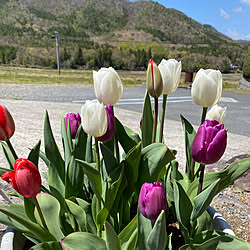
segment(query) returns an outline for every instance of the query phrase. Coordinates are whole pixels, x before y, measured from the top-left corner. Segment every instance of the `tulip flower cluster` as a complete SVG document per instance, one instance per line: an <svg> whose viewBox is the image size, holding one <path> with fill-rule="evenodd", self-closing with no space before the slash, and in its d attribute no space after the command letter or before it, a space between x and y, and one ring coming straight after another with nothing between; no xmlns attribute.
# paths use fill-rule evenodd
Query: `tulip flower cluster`
<svg viewBox="0 0 250 250"><path fill-rule="evenodd" d="M234 236L212 230L207 225L211 221L206 211L214 196L230 185L250 168L250 159L244 159L237 163L231 164L224 169L215 173L204 174L205 165L216 163L222 156L227 146L227 132L223 123L227 109L216 105L221 97L222 83L221 73L216 70L200 70L196 75L191 92L194 103L202 107L201 125L196 132L191 123L181 115L185 137L186 165L185 173L178 170L179 164L175 158L176 152L167 147L168 143L163 138L163 128L167 96L177 89L181 74L181 63L173 59L164 60L157 66L151 58L147 71L147 87L139 133L123 125L115 115L115 105L121 98L123 91L122 82L117 72L112 68L102 68L98 71L93 71L94 87L96 99L86 101L79 113L68 113L61 121L61 134L63 145L63 154L59 151L50 123L48 112L46 111L44 126L44 150L40 149L41 141L34 146L26 159L17 156L10 142L15 130L15 124L5 105L0 105L0 142L10 168L0 167L1 179L9 183L23 200L23 205L9 204L11 205L0 204L0 222L19 230L37 245L33 249L81 249L180 249L174 245L175 234L168 231L173 223L178 224L178 239L182 244L181 249L204 249L218 246L222 249L230 249L234 245L242 249L246 249L245 245ZM45 175L47 183L43 187L38 167L40 157L49 169ZM158 98L163 94L161 123L157 120L158 107ZM155 99L155 110L153 111L150 95Z"/></svg>

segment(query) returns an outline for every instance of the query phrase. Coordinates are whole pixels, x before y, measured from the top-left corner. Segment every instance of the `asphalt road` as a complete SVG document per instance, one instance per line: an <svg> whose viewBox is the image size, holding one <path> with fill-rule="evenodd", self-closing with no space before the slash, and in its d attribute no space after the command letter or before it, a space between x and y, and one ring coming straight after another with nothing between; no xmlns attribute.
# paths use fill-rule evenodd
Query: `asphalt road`
<svg viewBox="0 0 250 250"><path fill-rule="evenodd" d="M5 98L9 99L41 101L64 102L75 102L82 103L86 100L96 99L95 98L94 90L92 85L73 84L67 85L25 84L0 84L0 99ZM227 107L227 112L224 123L229 130L229 132L246 136L250 136L250 95L246 94L223 93L221 100L218 104L223 107ZM199 125L202 109L202 108L193 103L191 97L190 89L182 88L178 88L176 92L172 93L168 98L166 118L179 121L180 119L180 114L187 118L192 124ZM118 104L119 108L140 112L142 111L143 101L145 93L145 86L136 86L134 87L124 87L123 95L121 100Z"/></svg>

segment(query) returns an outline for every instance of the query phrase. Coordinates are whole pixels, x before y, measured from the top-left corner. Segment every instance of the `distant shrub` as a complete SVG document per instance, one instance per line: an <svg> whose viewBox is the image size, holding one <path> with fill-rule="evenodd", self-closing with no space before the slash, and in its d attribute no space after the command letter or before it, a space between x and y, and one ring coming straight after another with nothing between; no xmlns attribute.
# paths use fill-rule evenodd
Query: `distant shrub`
<svg viewBox="0 0 250 250"><path fill-rule="evenodd" d="M14 60L16 57L16 53L17 49L15 47L9 46L0 46L0 63L2 64L6 64L10 63L10 61Z"/></svg>
<svg viewBox="0 0 250 250"><path fill-rule="evenodd" d="M250 48L248 48L248 50L246 54L245 55L243 67L243 77L248 78L246 79L250 79Z"/></svg>

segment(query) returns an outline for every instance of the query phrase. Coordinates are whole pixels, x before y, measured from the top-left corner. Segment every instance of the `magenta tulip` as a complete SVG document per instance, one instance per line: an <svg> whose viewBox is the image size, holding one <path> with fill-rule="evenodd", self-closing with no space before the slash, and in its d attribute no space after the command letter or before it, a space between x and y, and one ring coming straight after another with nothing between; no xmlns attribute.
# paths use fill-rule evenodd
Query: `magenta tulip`
<svg viewBox="0 0 250 250"><path fill-rule="evenodd" d="M0 105L0 140L3 141L7 140L10 138L11 138L15 131L15 125L12 117L8 110L4 105Z"/></svg>
<svg viewBox="0 0 250 250"><path fill-rule="evenodd" d="M101 141L104 142L104 141L108 141L108 140L112 139L113 135L114 135L115 125L113 109L111 105L109 104L108 104L105 109L106 110L107 118L107 129L106 133L102 136L98 138L100 142Z"/></svg>
<svg viewBox="0 0 250 250"><path fill-rule="evenodd" d="M207 164L212 164L218 161L222 156L225 151L227 143L227 132L224 128L224 124L220 124L217 120L205 120L205 122L200 126L194 139L191 148L191 152L192 158L196 161L200 163Z"/></svg>
<svg viewBox="0 0 250 250"><path fill-rule="evenodd" d="M153 221L155 221L162 210L165 210L167 206L166 198L164 190L162 184L158 182L153 182L155 183L145 183L142 185L139 197L138 203L139 209L143 216Z"/></svg>
<svg viewBox="0 0 250 250"><path fill-rule="evenodd" d="M36 166L30 161L26 159L20 158L15 161L14 168L14 172L6 172L0 177L5 181L6 181L12 185L12 186L17 192L26 197L32 197L36 196L39 191L41 187L41 179L40 174Z"/></svg>
<svg viewBox="0 0 250 250"><path fill-rule="evenodd" d="M71 132L72 139L75 139L78 129L81 123L81 118L78 112L77 114L74 113L68 113L64 119L65 120L66 130L68 129L68 120L69 120Z"/></svg>

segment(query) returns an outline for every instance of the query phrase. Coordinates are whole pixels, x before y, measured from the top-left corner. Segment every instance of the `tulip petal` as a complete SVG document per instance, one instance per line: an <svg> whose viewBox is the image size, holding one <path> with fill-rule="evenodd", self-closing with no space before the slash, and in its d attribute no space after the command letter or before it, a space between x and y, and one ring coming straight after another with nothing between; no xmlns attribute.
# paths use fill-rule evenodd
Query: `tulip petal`
<svg viewBox="0 0 250 250"><path fill-rule="evenodd" d="M198 162L203 162L203 161L205 158L205 152L206 152L204 147L205 143L204 144L206 137L206 130L204 126L200 126L194 139L191 148L191 154L193 159Z"/></svg>
<svg viewBox="0 0 250 250"><path fill-rule="evenodd" d="M218 161L222 156L225 151L227 143L227 133L225 129L221 130L220 130L213 139L211 143L209 145L207 151L207 156L206 163L208 164L212 164Z"/></svg>
<svg viewBox="0 0 250 250"><path fill-rule="evenodd" d="M16 184L15 177L15 173L13 172L4 172L6 173L2 174L1 179L9 183L9 185L10 183L12 187L19 192L18 189L17 185Z"/></svg>

